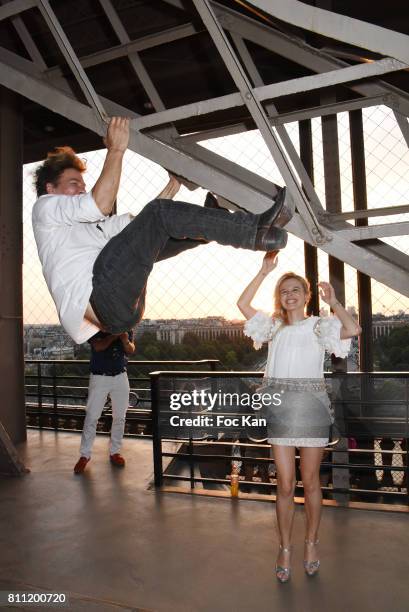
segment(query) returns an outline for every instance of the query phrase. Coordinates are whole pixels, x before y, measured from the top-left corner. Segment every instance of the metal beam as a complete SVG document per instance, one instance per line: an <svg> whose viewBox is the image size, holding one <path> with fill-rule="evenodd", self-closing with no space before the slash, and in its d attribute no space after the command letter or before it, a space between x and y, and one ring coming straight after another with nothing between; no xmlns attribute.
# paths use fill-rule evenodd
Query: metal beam
<svg viewBox="0 0 409 612"><path fill-rule="evenodd" d="M9 18L29 9L37 5L37 0L13 0L5 5L0 7L0 21Z"/></svg>
<svg viewBox="0 0 409 612"><path fill-rule="evenodd" d="M368 210L359 210L333 214L325 213L319 219L324 223L328 223L351 219L360 219L372 217L386 216L409 213L409 205L397 205L395 206L385 207Z"/></svg>
<svg viewBox="0 0 409 612"><path fill-rule="evenodd" d="M313 90L372 77L382 74L398 71L408 67L408 65L392 58L386 58L375 62L356 65L310 76L302 77L257 88L255 92L260 101Z"/></svg>
<svg viewBox="0 0 409 612"><path fill-rule="evenodd" d="M300 158L284 126L281 125L277 127L277 132L283 144L288 156L293 164L301 180L304 191L309 199L311 207L316 215L324 211L324 209L319 199L310 176ZM233 34L233 39L241 60L248 72L255 86L260 88L264 86L263 80L253 60L243 39L237 35ZM266 111L270 118L279 115L276 106L270 101L266 106Z"/></svg>
<svg viewBox="0 0 409 612"><path fill-rule="evenodd" d="M37 46L31 36L21 17L19 16L14 16L11 21L14 27L25 47L29 55L34 63L43 71L47 69L47 65L44 60Z"/></svg>
<svg viewBox="0 0 409 612"><path fill-rule="evenodd" d="M185 105L157 113L152 113L141 117L138 121L138 129L142 130L148 128L185 119L190 117L194 117L232 108L245 105L240 93L233 93L206 100Z"/></svg>
<svg viewBox="0 0 409 612"><path fill-rule="evenodd" d="M278 168L294 199L312 238L320 242L325 240L310 204L304 194L298 179L282 148L280 141L269 123L268 118L260 102L255 95L253 88L214 13L207 0L193 0L193 1L223 60L260 132Z"/></svg>
<svg viewBox="0 0 409 612"><path fill-rule="evenodd" d="M318 283L319 279L318 272L318 259L317 248L307 243L304 243L304 253L305 275L310 284L311 292L311 297L307 305L307 315L319 315L319 292ZM299 122L300 159L310 179L312 184L314 184L314 167L313 144L311 122L310 120Z"/></svg>
<svg viewBox="0 0 409 612"><path fill-rule="evenodd" d="M409 147L409 125L408 118L403 115L399 112L395 110L394 113L396 119L402 134L405 140L408 147Z"/></svg>
<svg viewBox="0 0 409 612"><path fill-rule="evenodd" d="M195 159L199 160L205 163L210 167L216 168L231 176L236 180L250 186L270 198L275 196L277 191L276 186L274 183L238 164L233 162L202 146L194 144L186 145L178 138L177 143L178 148L190 155ZM257 206L252 210L255 212L263 212Z"/></svg>
<svg viewBox="0 0 409 612"><path fill-rule="evenodd" d="M302 77L269 85L265 85L252 89L252 93L259 102L302 92L326 87L389 72L400 70L407 65L390 58L369 64L363 64L306 77ZM243 97L239 94L231 94L182 106L159 113L153 113L140 118L138 128L142 129L176 121L194 116L198 116L216 111L243 105Z"/></svg>
<svg viewBox="0 0 409 612"><path fill-rule="evenodd" d="M176 41L194 35L197 31L193 24L185 24L160 32L151 34L141 38L122 45L117 45L108 49L85 56L79 58L81 65L86 68L98 65L128 56L133 53ZM52 77L63 74L59 65L48 69L48 74Z"/></svg>
<svg viewBox="0 0 409 612"><path fill-rule="evenodd" d="M11 21L14 27L33 62L37 64L41 70L45 70L47 66L42 57L42 56L33 40L20 15L16 15L11 17ZM0 5L5 6L6 4L6 0L0 0Z"/></svg>
<svg viewBox="0 0 409 612"><path fill-rule="evenodd" d="M145 136L132 130L130 149L175 172L186 176L193 181L237 204L251 211L255 200L265 209L270 205L271 199L258 191L236 181L218 171L209 168L204 164L193 159L176 148ZM29 73L24 72L0 61L0 83L16 92L98 134L104 135L105 128L91 108ZM407 281L409 266L409 258L395 249L390 248L390 260L385 260L382 254L377 254L375 248L370 251L348 242L340 237L334 232L332 239L321 246L322 250L343 260L350 265L364 272L370 270L373 278L402 293L409 296L409 287ZM287 228L301 239L314 244L300 216L296 214ZM132 112L106 100L102 100L109 113L119 113L131 116Z"/></svg>
<svg viewBox="0 0 409 612"><path fill-rule="evenodd" d="M211 4L220 23L230 34L237 33L243 38L252 42L305 67L315 72L327 72L333 69L348 67L347 63L306 43L300 38L293 35L289 35L277 30L227 7L223 6L212 0ZM375 80L371 82L347 85L350 89L364 96L374 96L388 94L393 94L399 101L400 111L409 116L409 94L381 80ZM183 3L179 0L162 0L168 3L183 9Z"/></svg>
<svg viewBox="0 0 409 612"><path fill-rule="evenodd" d="M350 139L351 159L353 186L353 190L354 210L367 210L367 190L364 135L362 109L349 112ZM371 277L358 271L357 276L358 299L359 319L362 331L359 341L359 362L361 371L373 371L372 301ZM363 227L368 225L368 219L364 218L356 220L356 226Z"/></svg>
<svg viewBox="0 0 409 612"><path fill-rule="evenodd" d="M308 5L297 0L287 0L283 2L279 0L248 0L249 3L275 18L290 24L315 33L384 55L393 57L404 62L409 62L409 36L363 21L330 11Z"/></svg>
<svg viewBox="0 0 409 612"><path fill-rule="evenodd" d="M222 26L232 34L236 33L274 52L289 58L303 66L318 72L324 72L334 69L348 67L346 63L308 45L299 39L279 32L217 3L211 2ZM122 45L84 57L80 58L81 65L85 68L126 56L135 51L139 51L195 34L196 30L192 24L187 24L147 36L125 45ZM400 111L409 114L409 96L391 85L379 81L372 83L365 83L358 85L350 85L350 88L362 95L380 95L391 93L399 98L400 106ZM59 67L51 68L48 72L51 77L63 74ZM168 3L183 9L183 4L177 0L163 0Z"/></svg>
<svg viewBox="0 0 409 612"><path fill-rule="evenodd" d="M38 0L38 6L60 50L74 74L80 87L89 103L95 110L102 121L107 121L107 116L103 107L95 91L84 70L79 62L77 57L55 14L47 0Z"/></svg>
<svg viewBox="0 0 409 612"><path fill-rule="evenodd" d="M138 53L134 51L128 55L128 59L135 73L142 85L152 104L153 108L157 111L162 111L166 109L156 88L144 66ZM130 44L130 38L124 26L110 0L99 0L102 7L111 25L121 44Z"/></svg>
<svg viewBox="0 0 409 612"><path fill-rule="evenodd" d="M248 185L257 189L258 197L252 196L253 202L250 208L254 213L263 212L268 206L271 198L275 193L275 187L273 183L239 165L224 158L200 146L188 147L178 145L178 150L189 156L189 159L205 164L216 171L220 171L223 182L232 180L236 182L229 185L229 189L233 189L233 184L236 192L236 201L241 207L240 202L248 202L247 196L241 195L241 189L236 186ZM2 61L9 71L10 67L25 74L39 78L43 76L38 66L31 62L7 50L0 47L0 62ZM139 117L137 113L124 108L101 96L100 95L101 104L112 114L125 115L135 119ZM58 88L70 96L73 96L68 82L59 78L58 83ZM158 137L162 142L166 142L168 147L173 148L175 142L171 134L166 134L166 140L161 133ZM214 185L211 189L220 195L223 190L219 184L217 192ZM55 82L47 84L56 86ZM45 83L42 79L39 83Z"/></svg>
<svg viewBox="0 0 409 612"><path fill-rule="evenodd" d="M337 115L328 115L321 120L323 161L324 169L325 196L326 206L327 210L333 212L341 212L342 208L341 199L341 187L339 153L339 143L337 121ZM329 281L334 288L340 302L345 306L345 270L343 258L328 256ZM321 95L321 100L324 104L330 102L336 102L336 95L332 92L324 91ZM343 367L346 367L346 362L344 361ZM334 367L334 358L331 358Z"/></svg>
<svg viewBox="0 0 409 612"><path fill-rule="evenodd" d="M348 67L347 63L334 57L329 54L309 45L299 38L281 32L216 3L211 3L221 24L230 34L235 33L252 42L305 67L315 72L327 72L333 69ZM400 111L409 115L409 94L383 81L377 80L372 82L347 85L350 89L364 96L371 96L389 94L393 94L399 99Z"/></svg>
<svg viewBox="0 0 409 612"><path fill-rule="evenodd" d="M0 253L0 370L2 406L0 410L1 420L13 442L19 442L26 439L24 384L23 315L23 290L22 275L23 253L23 211L22 207L23 187L22 162L23 152L23 125L22 100L10 90L0 87L0 155L1 159L0 172L0 208L1 230Z"/></svg>
<svg viewBox="0 0 409 612"><path fill-rule="evenodd" d="M369 240L376 238L396 236L401 236L409 234L409 222L398 222L386 224L357 227L352 227L349 229L337 230L337 235L344 239L352 241Z"/></svg>
<svg viewBox="0 0 409 612"><path fill-rule="evenodd" d="M345 112L378 105L390 105L391 96L386 95L384 96L376 96L341 102L332 103L303 110L287 112L276 116L270 112L270 106L267 107L268 115L272 126L284 125L288 123L324 116L336 113ZM237 134L244 132L248 129L246 124L242 122L223 127L205 130L180 136L180 140L187 143L194 142L198 142L215 138Z"/></svg>
<svg viewBox="0 0 409 612"><path fill-rule="evenodd" d="M359 99L340 102L335 102L322 105L297 111L293 111L281 114L276 117L270 117L272 125L280 125L297 121L302 121L308 119L330 115L380 105L388 105L391 100L391 96L386 95L384 96L379 96L367 97Z"/></svg>

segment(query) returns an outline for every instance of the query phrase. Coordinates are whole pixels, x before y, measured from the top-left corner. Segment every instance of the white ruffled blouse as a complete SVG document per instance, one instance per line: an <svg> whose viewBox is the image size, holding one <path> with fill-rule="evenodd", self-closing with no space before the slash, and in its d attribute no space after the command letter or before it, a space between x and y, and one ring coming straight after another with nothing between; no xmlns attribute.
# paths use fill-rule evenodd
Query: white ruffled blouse
<svg viewBox="0 0 409 612"><path fill-rule="evenodd" d="M340 332L342 324L336 316L324 317L312 316L292 324L286 325L279 320L275 320L268 314L262 311L258 311L255 315L244 324L244 334L252 338L256 349L261 348L262 344L267 341L269 345L265 376L277 378L323 378L323 367L325 351L338 357L346 357L350 349L351 339L340 339Z"/></svg>

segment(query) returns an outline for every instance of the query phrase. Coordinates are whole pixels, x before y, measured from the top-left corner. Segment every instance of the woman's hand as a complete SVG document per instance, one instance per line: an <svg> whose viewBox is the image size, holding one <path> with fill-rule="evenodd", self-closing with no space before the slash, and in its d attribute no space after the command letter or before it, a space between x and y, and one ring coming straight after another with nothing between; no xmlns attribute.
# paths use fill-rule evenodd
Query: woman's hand
<svg viewBox="0 0 409 612"><path fill-rule="evenodd" d="M270 251L266 253L263 259L263 261L261 269L261 273L265 276L267 275L276 268L278 261L278 255L279 251L277 250L275 251Z"/></svg>
<svg viewBox="0 0 409 612"><path fill-rule="evenodd" d="M331 308L336 316L341 322L342 326L340 330L340 338L345 339L353 337L361 334L362 329L358 323L354 319L345 309L339 301L337 300L334 289L330 283L325 282L321 282L317 284L320 289L320 296Z"/></svg>
<svg viewBox="0 0 409 612"><path fill-rule="evenodd" d="M320 289L320 296L322 300L326 303L332 308L338 301L335 294L335 291L331 284L327 282L321 282L317 284Z"/></svg>

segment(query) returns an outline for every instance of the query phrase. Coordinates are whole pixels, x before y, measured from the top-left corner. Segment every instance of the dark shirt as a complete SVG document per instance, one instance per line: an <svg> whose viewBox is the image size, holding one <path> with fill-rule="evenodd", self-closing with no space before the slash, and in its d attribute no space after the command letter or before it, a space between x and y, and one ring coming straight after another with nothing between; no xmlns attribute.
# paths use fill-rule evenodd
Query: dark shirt
<svg viewBox="0 0 409 612"><path fill-rule="evenodd" d="M111 343L109 347L101 351L96 351L92 345L92 341L105 338L111 334L100 331L87 341L91 344L91 349L90 372L94 374L105 374L116 375L122 372L126 371L128 357L125 352L121 339L119 337ZM133 331L128 331L128 338L131 343L133 340Z"/></svg>

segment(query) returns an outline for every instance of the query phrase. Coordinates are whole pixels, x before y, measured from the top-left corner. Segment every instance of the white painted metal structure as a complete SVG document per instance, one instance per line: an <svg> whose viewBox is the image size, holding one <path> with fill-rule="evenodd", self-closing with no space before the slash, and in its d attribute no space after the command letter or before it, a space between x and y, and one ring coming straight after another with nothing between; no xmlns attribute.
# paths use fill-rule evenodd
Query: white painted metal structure
<svg viewBox="0 0 409 612"><path fill-rule="evenodd" d="M345 213L328 213L317 196L313 185L285 128L285 123L383 104L392 108L403 135L409 146L409 93L373 77L407 69L409 62L409 36L293 0L252 0L250 4L281 21L380 54L381 58L368 62L355 58L355 65L348 64L329 52L312 47L295 35L284 34L272 24L268 25L210 0L192 0L237 88L235 93L167 110L139 54L142 50L192 35L196 30L191 23L131 41L111 0L100 0L100 4L121 44L79 59L74 51L48 0L12 0L0 6L0 20L10 19L31 61L0 46L0 84L98 134L104 134L107 115L124 114L133 117L130 148L161 165L218 194L230 202L256 212L266 209L275 190L273 183L199 146L197 142L217 136L240 132L247 128L242 123L182 136L177 131L178 120L238 107L246 107L265 142L297 204L297 213L287 228L295 235L405 295L409 297L409 256L379 240L383 237L408 234L409 222L355 227L346 220L408 212L408 207L391 207L387 201L383 209ZM155 111L144 117L99 96L86 72L87 68L118 58L127 56ZM74 95L59 66L48 69L21 16L29 9L39 11L47 24L86 101L80 100ZM272 84L265 84L245 42L251 41L312 71L313 75ZM349 101L330 101L320 106L279 115L274 98L336 85L342 83L362 97ZM183 10L182 0L162 0Z"/></svg>

